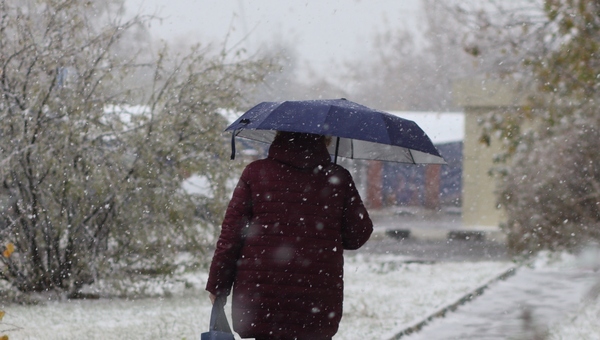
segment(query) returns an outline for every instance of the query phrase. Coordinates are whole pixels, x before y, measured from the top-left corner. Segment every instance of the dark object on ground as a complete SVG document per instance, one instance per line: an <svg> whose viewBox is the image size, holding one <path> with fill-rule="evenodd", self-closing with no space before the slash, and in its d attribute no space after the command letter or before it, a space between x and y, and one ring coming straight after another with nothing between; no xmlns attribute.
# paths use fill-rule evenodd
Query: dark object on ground
<svg viewBox="0 0 600 340"><path fill-rule="evenodd" d="M97 300L101 297L99 294L92 293L74 292L69 294L67 298L71 300Z"/></svg>
<svg viewBox="0 0 600 340"><path fill-rule="evenodd" d="M484 241L485 237L484 233L480 231L473 231L457 230L453 230L448 233L448 240L474 241Z"/></svg>
<svg viewBox="0 0 600 340"><path fill-rule="evenodd" d="M386 230L386 235L395 239L403 240L404 239L408 239L410 236L410 230L406 229L388 229L390 230Z"/></svg>

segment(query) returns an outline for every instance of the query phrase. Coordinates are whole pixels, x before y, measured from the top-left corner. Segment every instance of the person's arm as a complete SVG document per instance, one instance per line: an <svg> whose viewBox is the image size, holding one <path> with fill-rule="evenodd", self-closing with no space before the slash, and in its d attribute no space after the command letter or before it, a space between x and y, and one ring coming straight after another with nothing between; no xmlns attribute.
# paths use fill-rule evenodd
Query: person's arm
<svg viewBox="0 0 600 340"><path fill-rule="evenodd" d="M232 286L235 279L237 263L243 243L243 229L247 224L250 219L252 214L251 205L251 196L249 184L245 180L243 174L235 189L231 200L226 211L225 217L222 224L221 231L217 244L210 268L206 289L214 296L221 295L229 295Z"/></svg>
<svg viewBox="0 0 600 340"><path fill-rule="evenodd" d="M348 172L348 185L342 230L342 240L344 249L353 250L360 248L369 238L373 230L372 222L352 179Z"/></svg>

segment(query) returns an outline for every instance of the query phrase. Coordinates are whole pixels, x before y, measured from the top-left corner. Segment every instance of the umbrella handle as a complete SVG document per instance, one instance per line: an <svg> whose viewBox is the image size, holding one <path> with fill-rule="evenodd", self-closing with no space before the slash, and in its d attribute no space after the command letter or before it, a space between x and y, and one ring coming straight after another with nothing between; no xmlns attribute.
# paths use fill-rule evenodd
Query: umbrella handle
<svg viewBox="0 0 600 340"><path fill-rule="evenodd" d="M339 148L340 141L340 137L338 136L336 139L336 143L334 159L334 164L337 164L337 160Z"/></svg>

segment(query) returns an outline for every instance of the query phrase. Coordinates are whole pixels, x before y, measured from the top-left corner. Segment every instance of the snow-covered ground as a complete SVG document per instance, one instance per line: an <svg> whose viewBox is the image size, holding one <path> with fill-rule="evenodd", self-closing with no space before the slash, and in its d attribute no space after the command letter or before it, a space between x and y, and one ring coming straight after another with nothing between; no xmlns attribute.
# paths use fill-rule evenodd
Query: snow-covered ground
<svg viewBox="0 0 600 340"><path fill-rule="evenodd" d="M584 302L580 308L575 312L568 316L561 322L551 327L549 337L550 340L585 339L587 340L600 339L600 301L597 297L593 300Z"/></svg>
<svg viewBox="0 0 600 340"><path fill-rule="evenodd" d="M600 339L600 247L598 245L585 249L578 257L569 257L553 267L564 267L577 269L582 275L595 276L596 279L581 298L581 303L577 309L565 317L559 322L549 326L548 340L586 339L587 340Z"/></svg>
<svg viewBox="0 0 600 340"><path fill-rule="evenodd" d="M338 333L333 339L389 339L395 334L486 283L514 265L507 262L441 262L432 264L404 263L405 258L391 255L354 255L347 257L346 264L345 313ZM153 298L133 300L52 301L36 306L1 306L7 312L1 324L0 332L9 328L20 328L6 333L13 339L199 339L200 333L207 330L210 306L206 293L201 290L206 280L206 273L186 273L178 278L186 282L170 287L172 294L169 298ZM595 302L583 307L577 315L552 329L556 339L573 339L586 337L569 336L587 328L587 334L599 334L597 323L600 306L597 299Z"/></svg>
<svg viewBox="0 0 600 340"><path fill-rule="evenodd" d="M600 278L597 273L584 266L571 255L559 253L552 256L545 254L541 255L532 262L518 268L515 274L508 279L491 283L483 295L459 307L444 318L438 318L432 321L419 332L406 337L406 340L433 340L437 339L452 340L472 339L503 340L547 339L550 334L548 328L555 328L557 335L565 326L560 324L575 316L583 301L593 301L586 297L591 288ZM565 337L561 339L586 339L586 337ZM595 336L587 337L587 339L598 339L598 332Z"/></svg>

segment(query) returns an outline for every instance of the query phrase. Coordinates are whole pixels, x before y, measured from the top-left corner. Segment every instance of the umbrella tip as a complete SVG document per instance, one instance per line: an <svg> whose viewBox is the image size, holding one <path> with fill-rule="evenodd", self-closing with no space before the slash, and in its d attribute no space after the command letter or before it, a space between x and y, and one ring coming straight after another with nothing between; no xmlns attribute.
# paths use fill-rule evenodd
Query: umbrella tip
<svg viewBox="0 0 600 340"><path fill-rule="evenodd" d="M346 100L347 102L347 99L343 97L339 100Z"/></svg>

